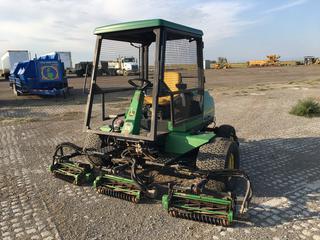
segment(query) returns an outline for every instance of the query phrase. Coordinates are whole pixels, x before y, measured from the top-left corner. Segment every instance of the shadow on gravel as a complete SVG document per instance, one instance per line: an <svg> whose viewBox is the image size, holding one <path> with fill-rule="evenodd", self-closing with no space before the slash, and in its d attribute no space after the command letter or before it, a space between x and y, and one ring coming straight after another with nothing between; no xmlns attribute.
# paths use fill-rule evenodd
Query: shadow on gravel
<svg viewBox="0 0 320 240"><path fill-rule="evenodd" d="M319 207L320 191L320 138L314 137L306 138L292 138L286 139L280 138L255 141L244 141L240 143L241 155L241 168L247 171L251 179L253 186L254 196L249 213L249 219L255 226L264 227L270 227L279 225L288 222L302 221L308 219L319 219L320 215ZM246 227L246 224L239 224L238 227Z"/></svg>
<svg viewBox="0 0 320 240"><path fill-rule="evenodd" d="M68 94L64 97L65 96L46 96L28 95L18 96L14 98L4 99L0 98L0 111L2 107L47 107L52 107L74 105L83 105L87 103L88 93L83 93L82 89L70 89ZM113 102L122 101L128 98L129 94L131 96L127 91L123 93L118 93L110 94L106 100L106 101ZM97 95L94 100L94 103L101 103L101 95Z"/></svg>
<svg viewBox="0 0 320 240"><path fill-rule="evenodd" d="M45 118L48 117L48 114L44 112L32 112L31 109L27 108L19 109L7 109L4 111L1 110L1 107L0 110L0 122L3 121L7 120L20 119L28 118L33 119Z"/></svg>

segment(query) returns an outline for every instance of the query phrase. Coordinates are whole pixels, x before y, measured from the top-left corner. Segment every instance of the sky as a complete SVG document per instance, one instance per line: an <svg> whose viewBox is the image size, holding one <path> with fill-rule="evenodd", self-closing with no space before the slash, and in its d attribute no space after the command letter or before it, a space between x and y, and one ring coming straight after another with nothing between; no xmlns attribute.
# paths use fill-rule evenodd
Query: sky
<svg viewBox="0 0 320 240"><path fill-rule="evenodd" d="M93 0L16 0L12 1L0 0L0 55L9 50L29 50L32 55L36 54L40 55L54 51L71 51L73 63L92 60L95 41L93 33L95 27L127 21L155 18L161 18L203 30L205 46L204 53L205 59L215 60L218 56L227 57L229 61L236 62L246 61L252 59L264 59L267 54L279 54L282 60L300 60L306 55L314 55L320 57L320 23L319 19L320 1L316 0L191 0Z"/></svg>

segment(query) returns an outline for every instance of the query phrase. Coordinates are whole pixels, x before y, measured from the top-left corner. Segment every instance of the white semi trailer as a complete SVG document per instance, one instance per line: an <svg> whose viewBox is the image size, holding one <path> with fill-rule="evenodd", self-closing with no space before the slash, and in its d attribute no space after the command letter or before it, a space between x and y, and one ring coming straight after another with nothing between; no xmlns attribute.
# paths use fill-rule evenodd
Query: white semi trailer
<svg viewBox="0 0 320 240"><path fill-rule="evenodd" d="M64 64L65 71L66 70L70 70L72 69L72 65L71 52L58 51L54 52L53 52L45 55L52 55L50 54L54 55L56 53L59 55L60 59Z"/></svg>
<svg viewBox="0 0 320 240"><path fill-rule="evenodd" d="M7 79L9 79L10 72L16 63L30 60L29 53L27 50L9 50L1 57L2 75Z"/></svg>

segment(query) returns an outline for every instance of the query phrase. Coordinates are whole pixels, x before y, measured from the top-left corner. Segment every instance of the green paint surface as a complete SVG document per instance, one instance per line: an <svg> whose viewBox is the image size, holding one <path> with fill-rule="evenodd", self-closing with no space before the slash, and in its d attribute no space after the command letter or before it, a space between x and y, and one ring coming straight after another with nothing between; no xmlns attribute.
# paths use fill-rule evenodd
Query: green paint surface
<svg viewBox="0 0 320 240"><path fill-rule="evenodd" d="M225 205L227 206L231 204L231 200L221 199L212 197L207 195L205 196L191 194L179 193L174 193L174 195L172 196L177 197L187 199L195 200L203 202L219 204L220 205Z"/></svg>
<svg viewBox="0 0 320 240"><path fill-rule="evenodd" d="M203 145L207 143L216 136L213 132L204 133L200 134L195 134L193 135L188 132L170 132L166 138L165 147L165 152L177 154L182 154L190 151Z"/></svg>
<svg viewBox="0 0 320 240"><path fill-rule="evenodd" d="M106 132L111 132L111 127L108 125L106 125L101 127L100 126L100 130Z"/></svg>
<svg viewBox="0 0 320 240"><path fill-rule="evenodd" d="M165 210L169 210L169 196L166 194L162 196L162 205Z"/></svg>
<svg viewBox="0 0 320 240"><path fill-rule="evenodd" d="M203 117L204 116L201 115L191 118L184 122L176 125L177 126L173 126L172 122L170 120L168 123L168 130L170 131L181 132L185 132L195 128L196 127L201 126L202 123L203 125Z"/></svg>
<svg viewBox="0 0 320 240"><path fill-rule="evenodd" d="M121 131L121 133L127 135L131 134L138 135L140 132L140 125L142 114L142 108L144 99L144 95L142 91L140 90L136 90L132 98L130 106L126 114L126 115L123 127Z"/></svg>
<svg viewBox="0 0 320 240"><path fill-rule="evenodd" d="M204 34L201 30L189 27L179 24L161 19L147 19L149 20L144 20L127 22L109 25L98 27L94 30L94 34L98 35L101 34L113 32L124 31L132 30L137 29L148 28L163 27L167 27L173 29L190 33L201 36Z"/></svg>

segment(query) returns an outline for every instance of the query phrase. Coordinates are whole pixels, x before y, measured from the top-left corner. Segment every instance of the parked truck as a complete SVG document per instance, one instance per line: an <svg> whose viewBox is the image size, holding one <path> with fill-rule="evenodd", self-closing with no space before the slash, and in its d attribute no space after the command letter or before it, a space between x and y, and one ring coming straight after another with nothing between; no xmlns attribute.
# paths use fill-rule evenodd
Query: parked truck
<svg viewBox="0 0 320 240"><path fill-rule="evenodd" d="M317 58L313 56L304 56L304 65L307 65L320 64L320 58Z"/></svg>
<svg viewBox="0 0 320 240"><path fill-rule="evenodd" d="M93 63L91 62L84 61L76 64L75 65L74 73L79 77L82 77L86 75L87 73L87 76L91 76L93 69ZM107 75L113 76L117 74L115 69L108 69L108 61L100 61L98 67L97 74L98 76Z"/></svg>
<svg viewBox="0 0 320 240"><path fill-rule="evenodd" d="M89 76L91 76L93 65L93 63L91 62L87 62L83 61L83 62L76 63L75 66L75 74L79 77L83 77L86 73Z"/></svg>
<svg viewBox="0 0 320 240"><path fill-rule="evenodd" d="M8 81L10 73L10 72L13 68L15 64L15 63L29 60L29 52L26 50L8 50L1 58L2 72L2 76L4 76Z"/></svg>
<svg viewBox="0 0 320 240"><path fill-rule="evenodd" d="M104 75L111 76L120 75L125 76L130 75L134 75L139 73L139 66L135 58L133 57L121 57L114 60L100 61L98 66L97 75L100 76ZM92 76L91 75L93 69L93 65L92 62L80 62L76 64L75 65L75 72L79 78L85 75L86 72L88 76Z"/></svg>
<svg viewBox="0 0 320 240"><path fill-rule="evenodd" d="M110 75L114 75L112 74L114 71L117 75L121 75L126 76L132 74L138 74L139 72L139 67L137 62L135 58L133 57L120 57L116 59L118 60L111 61L107 61L108 65L108 69L109 73L111 73Z"/></svg>

